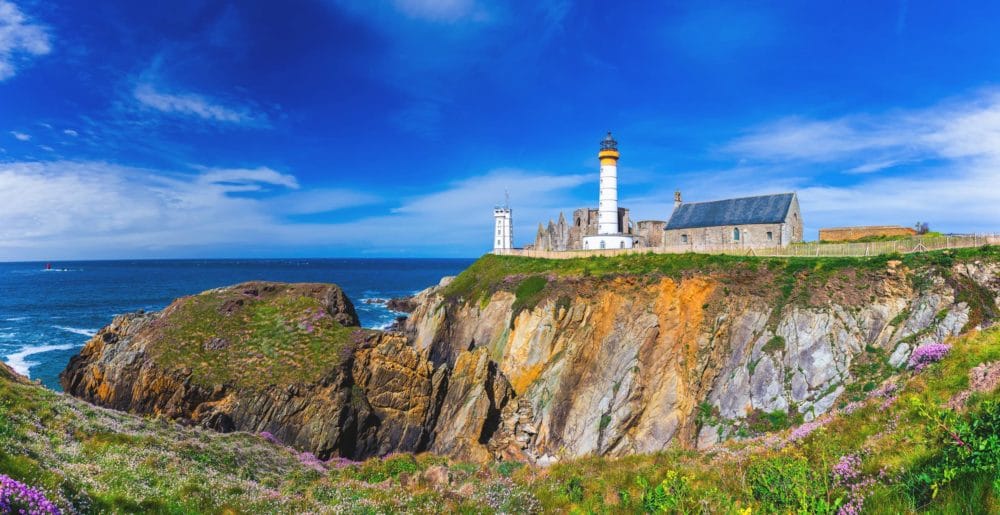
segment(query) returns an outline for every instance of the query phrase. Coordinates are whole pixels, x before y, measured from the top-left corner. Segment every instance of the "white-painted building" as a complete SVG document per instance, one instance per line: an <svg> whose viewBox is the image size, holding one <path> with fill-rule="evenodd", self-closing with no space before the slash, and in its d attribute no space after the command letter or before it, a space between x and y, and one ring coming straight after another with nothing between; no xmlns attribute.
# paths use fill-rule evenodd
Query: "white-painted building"
<svg viewBox="0 0 1000 515"><path fill-rule="evenodd" d="M499 206L494 208L495 227L494 236L494 251L509 249L513 249L512 218L512 211L508 204L501 207Z"/></svg>
<svg viewBox="0 0 1000 515"><path fill-rule="evenodd" d="M625 233L627 228L621 227L618 206L617 183L617 162L620 156L616 142L609 131L607 135L601 143L601 148L598 155L600 162L600 179L598 217L598 235L583 237L583 249L615 249L632 248L634 244L633 236Z"/></svg>

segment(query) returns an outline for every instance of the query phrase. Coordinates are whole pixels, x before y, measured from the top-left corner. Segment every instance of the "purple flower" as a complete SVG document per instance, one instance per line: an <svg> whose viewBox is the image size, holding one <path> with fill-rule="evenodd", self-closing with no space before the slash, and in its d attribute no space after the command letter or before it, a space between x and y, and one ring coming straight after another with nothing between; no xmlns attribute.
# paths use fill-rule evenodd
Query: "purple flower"
<svg viewBox="0 0 1000 515"><path fill-rule="evenodd" d="M298 454L298 458L299 462L303 465L311 468L319 472L324 472L326 468L323 462L310 452L303 452Z"/></svg>
<svg viewBox="0 0 1000 515"><path fill-rule="evenodd" d="M281 445L281 443L272 433L265 431L259 433L260 437L269 442L273 444Z"/></svg>
<svg viewBox="0 0 1000 515"><path fill-rule="evenodd" d="M795 442L804 438L827 423L829 419L824 419L822 420L816 420L804 423L799 426L792 431L787 439L789 443Z"/></svg>
<svg viewBox="0 0 1000 515"><path fill-rule="evenodd" d="M837 464L834 465L832 470L833 476L836 482L841 485L847 485L851 483L859 477L861 473L860 469L861 463L861 458L855 454L849 454L841 457Z"/></svg>
<svg viewBox="0 0 1000 515"><path fill-rule="evenodd" d="M60 514L61 512L55 504L48 500L41 490L28 486L5 475L0 473L0 513L18 513L30 515L41 515Z"/></svg>
<svg viewBox="0 0 1000 515"><path fill-rule="evenodd" d="M918 372L927 366L941 360L949 351L952 346L945 344L933 343L917 347L912 353L908 362L908 367Z"/></svg>

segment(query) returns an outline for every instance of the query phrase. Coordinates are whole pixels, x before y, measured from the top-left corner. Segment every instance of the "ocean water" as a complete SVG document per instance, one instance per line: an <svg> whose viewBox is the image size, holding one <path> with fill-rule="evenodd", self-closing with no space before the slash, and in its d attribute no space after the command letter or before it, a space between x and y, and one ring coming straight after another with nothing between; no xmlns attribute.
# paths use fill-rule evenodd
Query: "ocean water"
<svg viewBox="0 0 1000 515"><path fill-rule="evenodd" d="M277 260L162 260L71 262L52 263L52 270L45 270L45 263L0 263L0 358L17 370L41 381L50 388L59 389L58 374L91 336L110 322L114 315L139 310L160 310L177 297L250 280L297 282L330 282L341 286L354 304L363 327L384 328L398 316L379 304L366 303L365 300L405 296L436 284L443 276L456 275L471 263L471 259L281 259Z"/></svg>

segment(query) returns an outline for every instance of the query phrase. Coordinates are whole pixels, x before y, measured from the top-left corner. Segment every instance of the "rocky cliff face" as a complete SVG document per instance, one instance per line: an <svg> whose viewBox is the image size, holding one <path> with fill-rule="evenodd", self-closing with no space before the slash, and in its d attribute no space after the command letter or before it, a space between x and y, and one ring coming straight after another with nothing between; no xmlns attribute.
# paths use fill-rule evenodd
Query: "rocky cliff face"
<svg viewBox="0 0 1000 515"><path fill-rule="evenodd" d="M179 300L161 313L121 316L97 335L63 373L65 391L104 406L164 416L221 430L268 431L285 442L323 457L338 455L357 458L397 451L429 451L469 459L510 458L543 462L587 454L620 455L658 450L675 441L694 448L767 429L761 420L810 419L863 394L904 364L912 349L990 322L998 313L1000 258L993 250L921 261L831 262L721 259L710 266L679 267L672 255L621 262L611 273L577 269L602 261L557 264L488 256L457 279L424 291L414 299L416 307L400 334L360 330L348 301L335 286L248 284Z"/></svg>
<svg viewBox="0 0 1000 515"><path fill-rule="evenodd" d="M406 326L414 348L434 362L451 363L485 348L511 386L517 401L505 403L499 427L488 444L494 455L537 460L588 454L619 455L659 450L676 440L693 447L706 447L722 439L768 429L759 422L779 413L786 420L808 420L862 395L904 365L913 347L941 340L987 322L996 315L1000 265L994 260L951 261L943 265L927 265L914 270L895 260L876 266L823 270L821 265L794 271L751 266L671 277L623 275L600 279L549 274L540 293L529 295L516 286L537 276L506 277L496 290L468 300L447 287L427 291ZM534 297L528 307L520 297Z"/></svg>

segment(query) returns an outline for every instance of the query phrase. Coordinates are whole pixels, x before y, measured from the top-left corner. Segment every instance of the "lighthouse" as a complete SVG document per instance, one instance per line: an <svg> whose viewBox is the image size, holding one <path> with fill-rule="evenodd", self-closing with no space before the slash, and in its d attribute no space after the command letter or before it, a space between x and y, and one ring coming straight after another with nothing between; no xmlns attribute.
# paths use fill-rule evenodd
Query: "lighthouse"
<svg viewBox="0 0 1000 515"><path fill-rule="evenodd" d="M617 163L620 156L616 141L609 131L601 143L598 155L600 163L600 173L598 219L598 231L597 235L583 237L584 249L615 249L632 248L633 240L631 236L625 234L619 222L617 184Z"/></svg>

